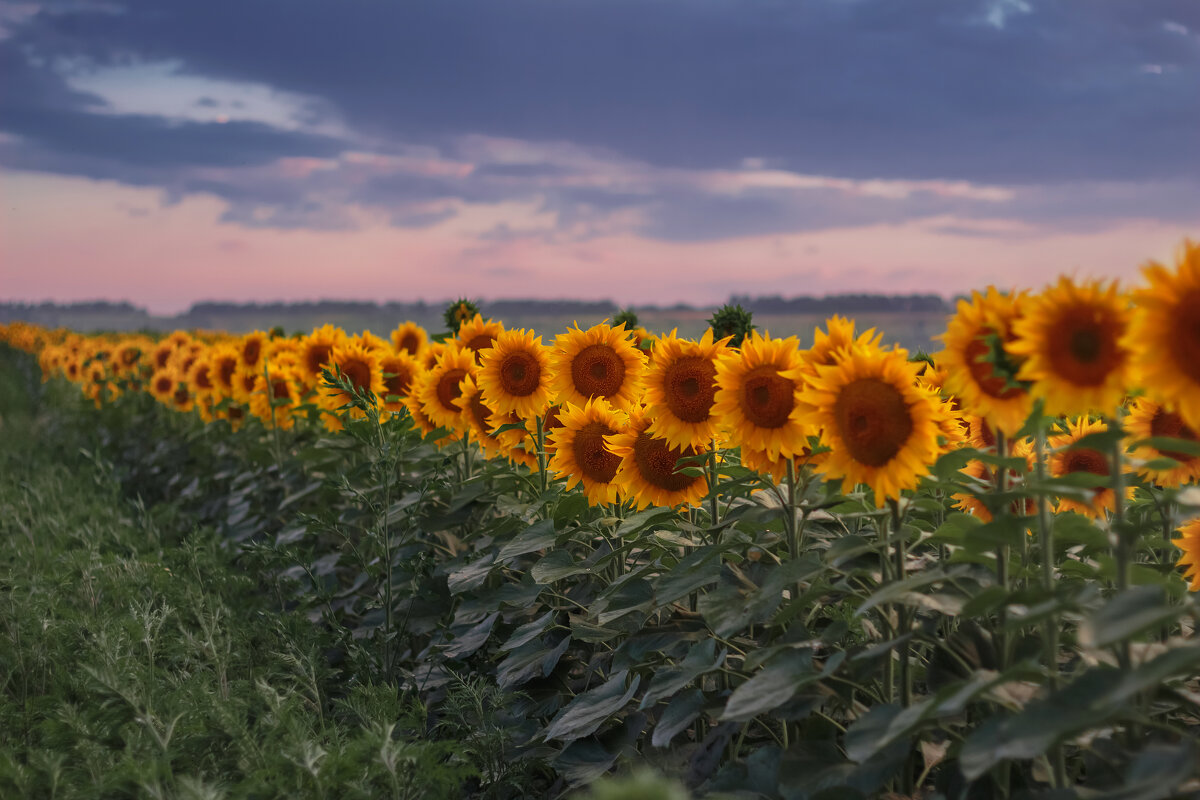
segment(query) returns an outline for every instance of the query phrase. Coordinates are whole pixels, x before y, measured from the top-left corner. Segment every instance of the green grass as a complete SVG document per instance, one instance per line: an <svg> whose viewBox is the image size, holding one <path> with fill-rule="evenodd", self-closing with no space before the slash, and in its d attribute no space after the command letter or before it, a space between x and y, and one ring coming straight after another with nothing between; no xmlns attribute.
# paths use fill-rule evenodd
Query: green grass
<svg viewBox="0 0 1200 800"><path fill-rule="evenodd" d="M234 555L209 531L198 529L170 502L148 507L125 499L103 465L81 457L50 403L39 401L11 360L0 360L0 797L459 797L476 769L450 742L427 739L425 710L390 686L347 685L338 672L334 638L299 614L280 613L269 606L254 576L239 568Z"/></svg>

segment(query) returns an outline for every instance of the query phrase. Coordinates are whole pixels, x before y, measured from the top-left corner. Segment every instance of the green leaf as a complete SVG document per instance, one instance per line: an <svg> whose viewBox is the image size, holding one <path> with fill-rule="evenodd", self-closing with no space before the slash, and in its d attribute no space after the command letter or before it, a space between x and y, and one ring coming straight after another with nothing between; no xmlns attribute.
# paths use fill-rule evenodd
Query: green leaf
<svg viewBox="0 0 1200 800"><path fill-rule="evenodd" d="M530 573L535 581L540 584L548 584L577 574L589 572L590 568L583 562L576 562L567 550L553 550L531 567Z"/></svg>
<svg viewBox="0 0 1200 800"><path fill-rule="evenodd" d="M1145 447L1151 447L1163 453L1174 452L1193 457L1200 456L1200 442L1193 440L1156 436L1139 440L1131 443L1130 448Z"/></svg>
<svg viewBox="0 0 1200 800"><path fill-rule="evenodd" d="M640 675L635 675L627 688L628 671L623 670L614 674L607 682L596 688L576 696L552 719L544 735L545 740L555 739L570 741L589 735L598 730L608 718L623 709L636 692L641 680Z"/></svg>
<svg viewBox="0 0 1200 800"><path fill-rule="evenodd" d="M501 689L508 689L529 681L536 677L545 677L549 675L569 646L572 640L572 636L565 636L556 646L552 647L540 640L535 640L513 650L497 667L497 682Z"/></svg>
<svg viewBox="0 0 1200 800"><path fill-rule="evenodd" d="M1086 620L1080 630L1080 641L1084 646L1102 648L1131 638L1148 629L1158 627L1169 620L1173 620L1184 611L1170 604L1163 587L1155 585L1133 586L1115 596Z"/></svg>
<svg viewBox="0 0 1200 800"><path fill-rule="evenodd" d="M701 587L715 582L720 579L721 562L713 559L722 551L714 546L705 546L688 554L670 570L656 579L654 583L656 601L660 606L664 606L690 594Z"/></svg>
<svg viewBox="0 0 1200 800"><path fill-rule="evenodd" d="M543 633L552 625L557 613L553 608L538 618L517 628L499 649L503 652L510 651L522 646L533 640Z"/></svg>
<svg viewBox="0 0 1200 800"><path fill-rule="evenodd" d="M490 553L485 556L454 571L450 572L447 576L448 586L452 594L457 594L475 589L482 585L487 579L494 565L495 553Z"/></svg>
<svg viewBox="0 0 1200 800"><path fill-rule="evenodd" d="M661 667L656 670L639 708L643 710L675 693L699 676L720 668L725 661L728 649L721 649L718 653L716 640L706 639L693 645L679 665L670 667Z"/></svg>
<svg viewBox="0 0 1200 800"><path fill-rule="evenodd" d="M499 616L499 612L493 612L477 624L471 627L460 634L456 634L454 640L442 650L448 658L460 659L473 653L485 644Z"/></svg>
<svg viewBox="0 0 1200 800"><path fill-rule="evenodd" d="M655 747L667 747L672 739L689 725L699 716L704 704L704 695L700 690L693 688L676 695L670 702L660 717L653 730L651 744Z"/></svg>
<svg viewBox="0 0 1200 800"><path fill-rule="evenodd" d="M758 714L770 711L788 702L801 687L816 680L819 675L814 668L811 650L788 650L771 660L763 670L736 688L728 700L721 719L727 721L743 721L751 719Z"/></svg>
<svg viewBox="0 0 1200 800"><path fill-rule="evenodd" d="M544 519L537 522L505 544L500 550L497 559L502 562L519 556L553 547L557 538L554 521L550 519Z"/></svg>
<svg viewBox="0 0 1200 800"><path fill-rule="evenodd" d="M952 580L968 573L971 569L965 565L952 565L948 568L934 567L900 581L894 581L888 584L870 596L855 612L856 617L861 616L871 609L883 603L899 599L915 589L948 580Z"/></svg>

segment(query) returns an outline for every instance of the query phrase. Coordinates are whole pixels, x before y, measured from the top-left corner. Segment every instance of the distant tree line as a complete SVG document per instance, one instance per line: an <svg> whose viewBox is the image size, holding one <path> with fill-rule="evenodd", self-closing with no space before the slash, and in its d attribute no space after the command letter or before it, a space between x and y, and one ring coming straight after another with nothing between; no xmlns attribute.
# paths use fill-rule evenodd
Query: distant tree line
<svg viewBox="0 0 1200 800"><path fill-rule="evenodd" d="M845 314L867 312L949 312L952 306L942 297L935 294L919 294L897 295L861 293L847 293L819 297L806 295L788 298L778 295L752 297L748 295L733 295L730 299L730 304L737 304L754 313L768 314L823 313L827 314L840 313Z"/></svg>

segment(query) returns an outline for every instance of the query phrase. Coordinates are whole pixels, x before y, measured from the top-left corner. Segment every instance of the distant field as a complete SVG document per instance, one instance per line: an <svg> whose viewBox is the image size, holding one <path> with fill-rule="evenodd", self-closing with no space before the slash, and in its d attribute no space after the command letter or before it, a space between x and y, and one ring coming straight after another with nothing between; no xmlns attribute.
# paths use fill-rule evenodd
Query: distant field
<svg viewBox="0 0 1200 800"><path fill-rule="evenodd" d="M355 332L366 330L385 335L404 319L383 313L343 313L297 309L269 315L252 311L203 314L190 313L179 317L156 317L137 312L103 311L60 313L48 318L28 320L52 327L61 326L87 332L103 331L201 329L240 332L279 326L289 333L306 332L327 323ZM874 326L883 333L885 342L899 344L911 350L937 350L941 347L932 339L944 331L946 314L938 312L863 312L852 315L862 329ZM697 337L705 330L712 309L639 311L640 322L649 330L656 333L678 329L681 335ZM600 314L577 318L567 315L557 315L534 309L527 313L506 313L501 320L510 328L532 328L550 338L574 324L587 327L603 320ZM812 342L814 327L824 324L827 314L757 314L754 319L758 329L779 336L799 335L802 347ZM405 316L433 332L442 330L441 310L431 306L425 314L413 313Z"/></svg>

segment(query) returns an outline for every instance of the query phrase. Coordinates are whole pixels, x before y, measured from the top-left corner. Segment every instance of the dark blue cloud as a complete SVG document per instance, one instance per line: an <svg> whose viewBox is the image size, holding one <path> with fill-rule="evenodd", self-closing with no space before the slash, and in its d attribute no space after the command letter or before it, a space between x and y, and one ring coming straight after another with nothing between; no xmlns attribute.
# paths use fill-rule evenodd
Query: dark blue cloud
<svg viewBox="0 0 1200 800"><path fill-rule="evenodd" d="M884 222L941 214L969 217L991 214L1092 225L1117 215L1194 219L1200 179L1200 5L1192 0L1029 0L904 0L462 0L428 3L307 0L122 0L117 10L51 2L0 40L0 130L19 138L0 145L0 165L164 187L171 198L206 191L230 202L224 219L244 225L339 227L352 224L338 208L347 202L385 208L396 226L431 226L455 213L431 201L537 201L580 234L613 211L636 210L645 236L690 240ZM648 168L727 169L751 157L794 172L852 178L965 180L1019 186L1018 200L1003 206L919 193L901 201L847 194L834 189L713 194L683 184L588 186L563 181L587 167L531 158L528 163L482 163L462 177L395 174L342 182L338 170L300 177L213 177L210 168L253 170L287 156L330 158L350 149L392 152L422 144L455 158L466 135L567 143ZM60 70L164 61L199 76L253 82L312 99L306 122L334 115L350 133L344 138L241 121L223 124L116 113L100 98L71 88ZM1170 185L1164 196L1150 201L1128 188L1147 181ZM1079 196L1076 184L1125 184L1108 194Z"/></svg>
<svg viewBox="0 0 1200 800"><path fill-rule="evenodd" d="M795 171L862 177L947 177L1000 182L1095 179L1151 179L1179 174L1200 175L1200 103L1200 48L1196 39L1166 29L1166 21L1200 29L1200 4L1185 0L1035 1L1029 13L1009 13L1001 29L985 22L997 0L757 0L580 0L568 3L537 0L381 3L376 0L294 0L285 6L261 0L129 0L127 14L43 14L18 34L28 44L108 63L132 58L177 59L197 74L258 82L324 98L362 132L434 143L468 132L605 147L653 163L696 167L728 165L748 156L771 158ZM1148 62L1170 67L1160 75L1138 71Z"/></svg>

